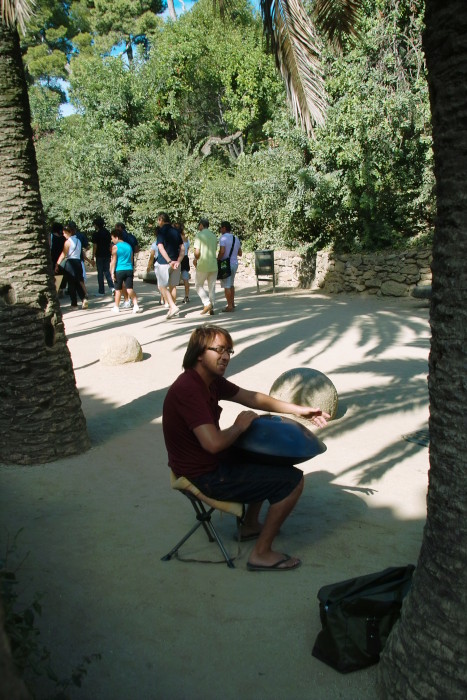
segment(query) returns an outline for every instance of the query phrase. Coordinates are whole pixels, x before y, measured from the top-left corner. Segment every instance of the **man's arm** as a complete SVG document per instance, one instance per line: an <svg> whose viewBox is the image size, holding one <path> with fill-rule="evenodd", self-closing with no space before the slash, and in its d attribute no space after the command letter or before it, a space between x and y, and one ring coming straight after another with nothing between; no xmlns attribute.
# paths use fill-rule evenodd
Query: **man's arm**
<svg viewBox="0 0 467 700"><path fill-rule="evenodd" d="M211 454L215 454L224 450L231 446L243 432L245 432L253 421L258 415L252 411L242 411L236 418L234 423L231 427L224 430L218 430L214 424L205 424L194 428L193 432L204 449Z"/></svg>
<svg viewBox="0 0 467 700"><path fill-rule="evenodd" d="M183 241L179 247L179 251L177 260L171 262L172 265L174 270L178 269L179 265L180 265L185 253L184 252L184 248Z"/></svg>
<svg viewBox="0 0 467 700"><path fill-rule="evenodd" d="M309 407L282 401L265 394L251 391L240 388L231 400L253 409L277 413L283 413L296 415L308 419L319 427L324 427L331 415L318 408Z"/></svg>
<svg viewBox="0 0 467 700"><path fill-rule="evenodd" d="M147 272L149 272L153 270L154 268L154 264L155 250L153 249L151 249L147 267Z"/></svg>
<svg viewBox="0 0 467 700"><path fill-rule="evenodd" d="M219 250L217 257L217 260L222 260L222 259L224 255L225 250L225 246L221 246L220 245Z"/></svg>
<svg viewBox="0 0 467 700"><path fill-rule="evenodd" d="M157 246L159 251L162 256L166 261L166 262L170 264L171 262L170 258L167 252L163 243L158 243Z"/></svg>

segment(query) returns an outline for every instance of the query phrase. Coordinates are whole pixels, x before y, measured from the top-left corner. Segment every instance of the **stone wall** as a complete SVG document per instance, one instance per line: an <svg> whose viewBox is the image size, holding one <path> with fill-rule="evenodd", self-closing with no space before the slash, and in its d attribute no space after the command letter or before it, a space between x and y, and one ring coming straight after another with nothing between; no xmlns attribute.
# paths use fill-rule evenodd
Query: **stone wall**
<svg viewBox="0 0 467 700"><path fill-rule="evenodd" d="M432 254L430 247L398 251L387 251L369 254L337 254L323 251L303 257L292 251L275 251L275 280L277 286L321 290L325 293L332 294L355 292L388 296L406 296L411 294L415 287L431 285L431 266ZM238 277L246 282L256 283L254 268L254 253L248 253L243 256Z"/></svg>
<svg viewBox="0 0 467 700"><path fill-rule="evenodd" d="M316 254L300 255L292 251L275 251L274 256L275 284L281 288L296 288L320 290L327 294L333 294L354 292L398 297L410 295L416 287L428 287L431 283L431 266L432 254L431 247L425 247L365 254L339 254L321 251ZM256 285L254 253L245 253L241 259L237 277L239 284ZM150 251L143 251L138 255L137 274L145 272ZM259 286L267 286L267 280L273 278L266 276ZM194 279L194 270L192 266L192 282Z"/></svg>

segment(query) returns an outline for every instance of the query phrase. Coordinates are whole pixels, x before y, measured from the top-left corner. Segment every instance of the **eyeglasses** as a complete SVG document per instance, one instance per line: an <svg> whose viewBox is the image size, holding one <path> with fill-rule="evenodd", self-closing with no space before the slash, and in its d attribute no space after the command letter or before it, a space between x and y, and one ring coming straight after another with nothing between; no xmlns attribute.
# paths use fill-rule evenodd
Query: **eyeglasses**
<svg viewBox="0 0 467 700"><path fill-rule="evenodd" d="M221 356L225 353L228 353L230 357L231 356L235 353L233 348L227 348L223 346L217 346L215 347L208 347L205 349L214 351Z"/></svg>

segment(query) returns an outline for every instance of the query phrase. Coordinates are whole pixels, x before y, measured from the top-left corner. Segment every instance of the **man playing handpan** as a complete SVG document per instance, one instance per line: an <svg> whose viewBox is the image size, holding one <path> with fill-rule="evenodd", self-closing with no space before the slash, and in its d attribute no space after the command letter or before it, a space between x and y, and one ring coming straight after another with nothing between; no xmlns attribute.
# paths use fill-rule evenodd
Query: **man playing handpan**
<svg viewBox="0 0 467 700"><path fill-rule="evenodd" d="M234 501L248 504L241 534L242 540L257 539L246 567L252 571L279 571L297 568L302 561L271 549L272 544L282 524L294 508L303 490L304 482L302 471L294 466L268 465L253 463L239 463L230 447L258 416L253 410L241 411L230 428L221 430L219 426L221 411L219 400L229 400L255 410L293 414L307 418L316 426L324 428L330 415L321 410L282 401L265 394L243 389L225 379L224 375L233 352L233 342L229 332L212 324L197 328L191 335L183 362L184 371L169 389L163 405L163 429L170 467L177 476L184 476L198 487L206 496L223 501ZM270 505L263 525L258 521L263 500L268 500Z"/></svg>

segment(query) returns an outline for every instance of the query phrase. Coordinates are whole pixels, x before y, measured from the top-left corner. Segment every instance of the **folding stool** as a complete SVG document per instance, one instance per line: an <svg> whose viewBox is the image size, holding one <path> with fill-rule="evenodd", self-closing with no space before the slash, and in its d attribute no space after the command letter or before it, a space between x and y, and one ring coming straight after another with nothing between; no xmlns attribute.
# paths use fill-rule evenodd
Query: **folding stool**
<svg viewBox="0 0 467 700"><path fill-rule="evenodd" d="M210 542L216 541L220 549L229 568L235 568L233 562L226 549L219 534L213 525L211 517L213 512L217 510L235 515L237 519L237 526L240 540L240 527L244 517L245 509L244 504L226 501L219 501L206 496L193 484L186 477L177 477L171 470L171 486L180 492L189 499L195 511L197 522L169 553L161 558L162 561L167 561L177 554L180 547L202 526Z"/></svg>

